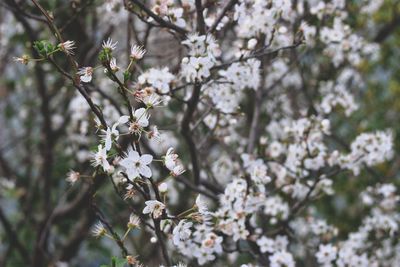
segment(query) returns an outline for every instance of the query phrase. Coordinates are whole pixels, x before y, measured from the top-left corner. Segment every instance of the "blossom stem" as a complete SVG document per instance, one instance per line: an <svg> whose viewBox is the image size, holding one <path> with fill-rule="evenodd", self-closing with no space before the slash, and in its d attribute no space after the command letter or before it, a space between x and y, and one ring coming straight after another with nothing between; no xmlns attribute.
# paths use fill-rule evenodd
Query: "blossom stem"
<svg viewBox="0 0 400 267"><path fill-rule="evenodd" d="M177 218L181 218L191 214L192 212L196 211L196 208L194 207L191 208L181 213L176 216Z"/></svg>
<svg viewBox="0 0 400 267"><path fill-rule="evenodd" d="M132 228L128 227L127 231L126 231L121 240L124 241L129 233L131 229Z"/></svg>

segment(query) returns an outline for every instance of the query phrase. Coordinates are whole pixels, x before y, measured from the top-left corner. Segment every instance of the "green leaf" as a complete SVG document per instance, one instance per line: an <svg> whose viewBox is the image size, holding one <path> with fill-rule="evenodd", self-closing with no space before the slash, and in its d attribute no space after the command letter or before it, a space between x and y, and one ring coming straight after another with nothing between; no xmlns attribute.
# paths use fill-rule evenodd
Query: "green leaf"
<svg viewBox="0 0 400 267"><path fill-rule="evenodd" d="M124 267L126 263L126 259L122 259L114 256L113 258L112 256L112 267Z"/></svg>
<svg viewBox="0 0 400 267"><path fill-rule="evenodd" d="M124 83L125 83L130 80L130 77L131 75L129 71L126 71L123 73L124 77Z"/></svg>
<svg viewBox="0 0 400 267"><path fill-rule="evenodd" d="M50 54L54 52L55 49L56 51L56 47L48 41L46 40L43 40L39 41L35 41L34 43L34 47L35 49L41 56L46 57Z"/></svg>
<svg viewBox="0 0 400 267"><path fill-rule="evenodd" d="M111 49L107 48L103 48L100 52L98 58L100 62L104 65L108 63L112 57L112 53Z"/></svg>

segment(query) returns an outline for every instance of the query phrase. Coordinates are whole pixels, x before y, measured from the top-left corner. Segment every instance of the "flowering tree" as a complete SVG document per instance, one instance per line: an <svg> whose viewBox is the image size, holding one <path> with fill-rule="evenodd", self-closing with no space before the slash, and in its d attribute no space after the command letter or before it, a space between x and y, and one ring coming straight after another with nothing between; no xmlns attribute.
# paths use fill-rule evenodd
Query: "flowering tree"
<svg viewBox="0 0 400 267"><path fill-rule="evenodd" d="M0 220L2 226L1 263L7 266L158 266L396 266L400 259L398 194L394 177L398 172L394 159L394 129L363 127L357 117L368 116L362 100L370 88L370 80L380 75L371 71L381 57L380 44L393 34L398 24L397 5L391 1L247 0L204 1L198 0L134 0L28 1L6 0L1 4L0 47L3 97L0 102L2 126L0 140L6 140L0 150L1 197ZM379 16L384 8L394 10L393 18L381 21L370 20L369 16Z"/></svg>

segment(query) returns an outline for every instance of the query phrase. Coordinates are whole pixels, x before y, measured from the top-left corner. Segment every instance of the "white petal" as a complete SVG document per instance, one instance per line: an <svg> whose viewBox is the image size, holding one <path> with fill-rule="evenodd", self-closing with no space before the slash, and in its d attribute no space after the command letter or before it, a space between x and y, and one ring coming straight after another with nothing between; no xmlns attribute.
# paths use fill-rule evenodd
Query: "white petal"
<svg viewBox="0 0 400 267"><path fill-rule="evenodd" d="M110 168L110 165L106 159L104 159L103 158L102 163L103 170L107 172Z"/></svg>
<svg viewBox="0 0 400 267"><path fill-rule="evenodd" d="M151 211L149 206L146 206L143 210L143 214L147 214L151 212Z"/></svg>
<svg viewBox="0 0 400 267"><path fill-rule="evenodd" d="M145 155L142 155L140 159L140 163L145 164L143 165L147 165L151 163L153 159L153 156L148 154L143 154Z"/></svg>
<svg viewBox="0 0 400 267"><path fill-rule="evenodd" d="M128 122L129 120L129 116L125 115L123 116L121 116L118 121L119 124L124 124Z"/></svg>
<svg viewBox="0 0 400 267"><path fill-rule="evenodd" d="M119 125L118 121L117 123L114 123L111 129L111 133L115 135L119 135L119 131L116 129Z"/></svg>
<svg viewBox="0 0 400 267"><path fill-rule="evenodd" d="M146 177L149 178L152 176L152 172L150 168L148 166L142 165L139 168L139 170L140 174L141 174Z"/></svg>
<svg viewBox="0 0 400 267"><path fill-rule="evenodd" d="M131 149L128 154L128 158L132 161L134 162L138 162L140 160L140 156L138 152L132 149Z"/></svg>
<svg viewBox="0 0 400 267"><path fill-rule="evenodd" d="M165 166L171 171L175 168L176 164L176 161L170 159L166 159L165 162Z"/></svg>
<svg viewBox="0 0 400 267"><path fill-rule="evenodd" d="M135 111L134 112L134 116L138 119L145 116L146 115L142 115L146 112L146 109L144 108L140 108Z"/></svg>
<svg viewBox="0 0 400 267"><path fill-rule="evenodd" d="M127 158L122 159L120 162L119 160L119 165L122 166L127 169L131 164L130 160Z"/></svg>
<svg viewBox="0 0 400 267"><path fill-rule="evenodd" d="M169 149L167 151L166 155L169 155L173 153L174 152L174 148L173 147L169 147Z"/></svg>
<svg viewBox="0 0 400 267"><path fill-rule="evenodd" d="M144 115L138 122L141 127L146 127L149 125L149 121L148 120Z"/></svg>
<svg viewBox="0 0 400 267"><path fill-rule="evenodd" d="M108 152L111 148L112 142L111 133L111 131L110 133L108 128L106 137L105 142L105 148Z"/></svg>
<svg viewBox="0 0 400 267"><path fill-rule="evenodd" d="M87 83L91 81L92 80L92 76L90 75L82 75L84 76L80 76L80 80L83 82Z"/></svg>
<svg viewBox="0 0 400 267"><path fill-rule="evenodd" d="M127 171L128 178L132 181L139 176L139 173L137 168L128 168Z"/></svg>

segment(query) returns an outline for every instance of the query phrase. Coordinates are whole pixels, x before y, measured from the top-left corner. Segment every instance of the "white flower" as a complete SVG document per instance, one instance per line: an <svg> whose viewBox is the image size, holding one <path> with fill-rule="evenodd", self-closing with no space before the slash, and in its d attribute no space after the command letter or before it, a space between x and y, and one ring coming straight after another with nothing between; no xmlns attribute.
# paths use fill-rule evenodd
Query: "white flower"
<svg viewBox="0 0 400 267"><path fill-rule="evenodd" d="M254 38L250 39L247 43L247 48L251 50L253 50L256 46L258 42L257 39Z"/></svg>
<svg viewBox="0 0 400 267"><path fill-rule="evenodd" d="M119 131L115 128L118 126L118 123L117 123L113 125L112 128L107 127L107 130L101 130L106 133L105 134L102 138L104 140L105 146L106 151L109 151L111 149L112 143L112 137L114 136L116 141L117 140L118 140L119 135Z"/></svg>
<svg viewBox="0 0 400 267"><path fill-rule="evenodd" d="M171 175L175 177L176 177L184 173L185 171L184 167L181 165L176 165L171 172Z"/></svg>
<svg viewBox="0 0 400 267"><path fill-rule="evenodd" d="M68 55L74 55L74 54L73 50L77 47L73 46L75 45L75 42L73 41L68 41L70 40L66 41L62 43L58 44L58 48L60 49Z"/></svg>
<svg viewBox="0 0 400 267"><path fill-rule="evenodd" d="M206 237L202 242L202 248L206 250L210 250L210 252L222 253L222 248L221 244L223 240L223 238L219 236L212 232L210 233L208 233Z"/></svg>
<svg viewBox="0 0 400 267"><path fill-rule="evenodd" d="M273 141L273 142L269 144L268 148L268 152L269 154L272 158L276 158L280 156L284 149L284 147L281 143L277 141Z"/></svg>
<svg viewBox="0 0 400 267"><path fill-rule="evenodd" d="M207 94L211 97L212 101L215 105L216 108L226 113L230 113L234 112L238 109L239 105L240 97L240 91L236 90L235 87L230 84L224 83L220 84L216 83L210 83L206 85Z"/></svg>
<svg viewBox="0 0 400 267"><path fill-rule="evenodd" d="M188 46L189 50L189 54L192 55L196 56L197 55L203 55L207 52L206 47L206 36L204 35L200 35L199 37L198 33L193 33L188 35L186 40L182 41L182 44Z"/></svg>
<svg viewBox="0 0 400 267"><path fill-rule="evenodd" d="M66 181L68 182L72 185L77 181L78 181L80 177L80 173L78 172L74 172L76 171L71 170L67 175Z"/></svg>
<svg viewBox="0 0 400 267"><path fill-rule="evenodd" d="M201 196L202 195L198 195L195 201L196 205L198 209L199 213L203 214L207 214L208 212L208 208L206 203Z"/></svg>
<svg viewBox="0 0 400 267"><path fill-rule="evenodd" d="M162 103L162 100L159 95L155 94L151 94L149 95L143 96L140 100L148 107L154 107Z"/></svg>
<svg viewBox="0 0 400 267"><path fill-rule="evenodd" d="M174 149L171 147L170 147L167 152L165 156L163 158L164 165L165 165L167 169L171 171L171 175L174 176L178 176L185 172L185 170L178 160L178 156L175 152L174 154Z"/></svg>
<svg viewBox="0 0 400 267"><path fill-rule="evenodd" d="M251 59L244 62L236 63L231 65L225 70L219 71L219 74L234 85L234 87L240 90L247 88L257 89L259 86L261 80L260 75L260 68L261 62L255 59Z"/></svg>
<svg viewBox="0 0 400 267"><path fill-rule="evenodd" d="M93 236L98 237L104 236L107 232L107 231L104 226L101 222L98 222L93 228L92 232Z"/></svg>
<svg viewBox="0 0 400 267"><path fill-rule="evenodd" d="M182 63L182 72L185 77L187 82L193 82L197 80L201 80L210 76L210 69L214 66L214 62L208 57L192 57L188 58L183 58Z"/></svg>
<svg viewBox="0 0 400 267"><path fill-rule="evenodd" d="M118 65L117 67L116 59L113 57L112 59L111 57L110 64L110 68L113 72L117 72L119 69ZM105 71L107 71L106 69Z"/></svg>
<svg viewBox="0 0 400 267"><path fill-rule="evenodd" d="M149 116L145 108L140 108L134 111L133 110L133 115L134 121L130 123L129 130L130 132L139 133L140 133L143 128L148 126L149 124Z"/></svg>
<svg viewBox="0 0 400 267"><path fill-rule="evenodd" d="M181 8L174 8L169 10L169 14L168 14L171 19L174 23L175 24L179 27L185 28L184 27L186 26L186 22L185 21L182 17L183 13L183 9Z"/></svg>
<svg viewBox="0 0 400 267"><path fill-rule="evenodd" d="M115 138L116 142L119 138L119 132L117 129L117 128L119 125L127 123L129 120L129 116L123 115L125 116L121 116L118 120L110 129L108 126L106 130L101 130L106 134L102 135L102 139L104 142L105 148L108 152L111 149L113 138ZM97 118L95 118L96 123L99 123ZM99 128L101 125L100 123Z"/></svg>
<svg viewBox="0 0 400 267"><path fill-rule="evenodd" d="M129 218L129 221L127 225L128 228L140 228L140 218L134 214L131 214Z"/></svg>
<svg viewBox="0 0 400 267"><path fill-rule="evenodd" d="M149 131L147 135L148 139L153 139L157 141L161 141L161 135L159 131L157 126L153 126L153 129L150 131Z"/></svg>
<svg viewBox="0 0 400 267"><path fill-rule="evenodd" d="M171 73L170 73L168 68L166 67L162 69L150 68L145 73L141 74L138 78L138 83L141 85L149 85L153 87L155 89L164 94L169 92L170 90L170 85L176 77Z"/></svg>
<svg viewBox="0 0 400 267"><path fill-rule="evenodd" d="M102 47L105 49L115 50L113 49L115 49L118 42L113 43L112 39L110 37L106 40L108 41L103 41Z"/></svg>
<svg viewBox="0 0 400 267"><path fill-rule="evenodd" d="M336 259L337 253L337 249L334 245L333 247L331 244L324 245L322 243L319 247L319 250L315 255L317 259L318 263L322 264L323 265L330 265L332 261Z"/></svg>
<svg viewBox="0 0 400 267"><path fill-rule="evenodd" d="M161 1L156 1L157 4L153 6L152 11L158 15L163 16L165 16L167 14L169 7L170 6L172 5L172 1L170 0L159 0Z"/></svg>
<svg viewBox="0 0 400 267"><path fill-rule="evenodd" d="M171 171L173 170L176 165L178 157L178 156L175 152L174 154L174 149L175 148L171 147L167 150L167 152L164 158L164 163L167 168Z"/></svg>
<svg viewBox="0 0 400 267"><path fill-rule="evenodd" d="M128 156L120 161L119 164L120 165L125 168L129 179L133 181L136 178L140 176L138 175L142 175L145 177L149 178L153 175L151 169L146 165L148 165L152 162L153 158L153 156L146 154L140 156L138 152L132 149L131 148L128 152Z"/></svg>
<svg viewBox="0 0 400 267"><path fill-rule="evenodd" d="M267 252L272 253L275 251L275 242L273 239L263 236L257 240L257 244L260 248L260 251L263 253Z"/></svg>
<svg viewBox="0 0 400 267"><path fill-rule="evenodd" d="M28 55L24 55L20 57L13 57L13 60L16 62L26 65L29 63L30 57Z"/></svg>
<svg viewBox="0 0 400 267"><path fill-rule="evenodd" d="M272 180L271 179L267 174L267 167L260 159L258 160L257 160L253 163L251 165L248 169L249 174L250 172L251 178L252 180L257 183L267 184L268 183Z"/></svg>
<svg viewBox="0 0 400 267"><path fill-rule="evenodd" d="M166 183L162 183L158 186L158 190L162 193L166 193L168 189L168 185Z"/></svg>
<svg viewBox="0 0 400 267"><path fill-rule="evenodd" d="M280 251L276 252L271 256L269 258L271 266L272 267L294 267L295 265L295 263L293 257L289 252L285 251Z"/></svg>
<svg viewBox="0 0 400 267"><path fill-rule="evenodd" d="M130 55L130 59L133 60L138 60L142 59L146 51L142 46L133 45L131 46Z"/></svg>
<svg viewBox="0 0 400 267"><path fill-rule="evenodd" d="M181 242L186 240L190 237L192 232L190 229L193 225L193 223L192 222L188 222L185 220L181 220L178 225L174 228L173 233L173 242L175 246L179 246L181 243Z"/></svg>
<svg viewBox="0 0 400 267"><path fill-rule="evenodd" d="M136 256L127 255L126 257L126 261L128 264L133 266L134 265L138 266L138 267L142 266L138 261Z"/></svg>
<svg viewBox="0 0 400 267"><path fill-rule="evenodd" d="M97 152L93 154L92 164L94 167L101 166L102 166L104 171L109 172L112 170L112 167L107 160L107 152L106 148L103 148L102 144L98 145L98 150Z"/></svg>
<svg viewBox="0 0 400 267"><path fill-rule="evenodd" d="M379 185L379 187L377 189L377 193L381 194L382 195L386 198L387 198L395 194L396 190L396 186L395 186L392 184L381 184L383 185Z"/></svg>
<svg viewBox="0 0 400 267"><path fill-rule="evenodd" d="M83 82L87 83L91 81L92 79L93 72L93 68L91 67L82 67L84 68L80 68L77 73L80 77L80 80Z"/></svg>
<svg viewBox="0 0 400 267"><path fill-rule="evenodd" d="M143 210L143 214L147 214L151 213L152 214L154 218L158 218L162 215L164 208L165 210L165 206L163 203L156 200L150 200L145 202L145 207Z"/></svg>

